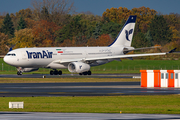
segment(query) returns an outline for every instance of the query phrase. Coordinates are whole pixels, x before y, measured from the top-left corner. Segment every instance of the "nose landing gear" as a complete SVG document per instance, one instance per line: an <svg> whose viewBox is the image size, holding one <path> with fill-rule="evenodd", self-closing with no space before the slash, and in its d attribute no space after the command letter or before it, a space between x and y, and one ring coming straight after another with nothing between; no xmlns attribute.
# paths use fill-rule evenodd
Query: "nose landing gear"
<svg viewBox="0 0 180 120"><path fill-rule="evenodd" d="M17 71L17 75L22 75L22 71Z"/></svg>
<svg viewBox="0 0 180 120"><path fill-rule="evenodd" d="M62 75L62 71L60 69L59 71L55 69L56 70L52 70L50 71L50 75Z"/></svg>

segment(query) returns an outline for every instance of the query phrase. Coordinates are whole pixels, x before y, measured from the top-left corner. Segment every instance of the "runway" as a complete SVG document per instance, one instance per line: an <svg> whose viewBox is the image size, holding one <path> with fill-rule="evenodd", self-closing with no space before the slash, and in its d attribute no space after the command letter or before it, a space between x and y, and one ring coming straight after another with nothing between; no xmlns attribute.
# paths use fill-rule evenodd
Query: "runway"
<svg viewBox="0 0 180 120"><path fill-rule="evenodd" d="M174 120L180 119L180 115L176 115L156 114L112 114L94 113L46 113L40 112L42 113L36 112L0 112L0 119L3 120L126 120L124 119L129 120Z"/></svg>
<svg viewBox="0 0 180 120"><path fill-rule="evenodd" d="M108 96L127 95L155 95L174 94L180 94L180 89L178 88L141 88L140 86L140 82L83 82L78 83L80 82L76 83L6 83L0 84L0 97L19 97L46 96Z"/></svg>

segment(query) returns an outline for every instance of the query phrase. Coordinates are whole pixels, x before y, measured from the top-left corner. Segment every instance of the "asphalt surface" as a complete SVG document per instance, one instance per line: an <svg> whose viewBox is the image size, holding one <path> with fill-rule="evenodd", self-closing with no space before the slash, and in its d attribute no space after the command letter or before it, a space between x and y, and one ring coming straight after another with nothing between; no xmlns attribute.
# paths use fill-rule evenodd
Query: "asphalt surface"
<svg viewBox="0 0 180 120"><path fill-rule="evenodd" d="M141 88L140 86L140 82L81 82L83 83L80 82L76 83L1 83L0 86L0 97L17 97L44 96L108 96L127 95L156 95L175 94L180 94L180 88Z"/></svg>
<svg viewBox="0 0 180 120"><path fill-rule="evenodd" d="M133 95L154 95L159 94L157 95L172 94L180 94L180 88L140 88L140 82L88 82L86 83L4 83L0 84L0 97L23 97L27 96L31 97L42 96L102 96ZM113 120L117 119L138 120L146 120L144 119L153 120L170 120L168 119L175 120L180 119L180 115L155 114L115 114L83 113L56 113L24 112L0 112L0 120L56 120ZM55 78L62 77L82 77L113 78L125 78L140 77L140 74L125 74L101 75L83 76L79 76L76 74L71 75L53 76L47 75L36 74L32 75L24 75L20 76L14 75L0 75L1 78L7 78L5 77L12 78L40 78L45 77L50 78L57 77Z"/></svg>
<svg viewBox="0 0 180 120"><path fill-rule="evenodd" d="M176 115L154 114L111 114L87 113L48 113L30 112L0 112L0 119L3 120L178 120L180 119L180 115Z"/></svg>

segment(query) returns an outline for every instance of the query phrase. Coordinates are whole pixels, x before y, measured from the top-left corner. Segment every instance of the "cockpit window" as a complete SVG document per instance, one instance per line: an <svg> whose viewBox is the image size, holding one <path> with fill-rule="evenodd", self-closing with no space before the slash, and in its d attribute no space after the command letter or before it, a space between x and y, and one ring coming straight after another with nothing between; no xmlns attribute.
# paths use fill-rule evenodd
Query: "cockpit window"
<svg viewBox="0 0 180 120"><path fill-rule="evenodd" d="M8 53L10 54L6 54L6 56L16 56L16 54L12 53Z"/></svg>

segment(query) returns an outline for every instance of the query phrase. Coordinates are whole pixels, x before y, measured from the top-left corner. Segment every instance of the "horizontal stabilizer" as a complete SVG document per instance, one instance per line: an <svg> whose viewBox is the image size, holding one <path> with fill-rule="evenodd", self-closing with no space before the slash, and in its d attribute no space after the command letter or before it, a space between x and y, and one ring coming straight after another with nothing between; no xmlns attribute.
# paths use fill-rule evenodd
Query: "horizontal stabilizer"
<svg viewBox="0 0 180 120"><path fill-rule="evenodd" d="M174 53L177 48L175 48L170 51L168 52L170 53Z"/></svg>
<svg viewBox="0 0 180 120"><path fill-rule="evenodd" d="M149 49L160 48L162 46L153 46L152 47L148 47L138 48L130 49L126 49L122 50L126 52L127 51L131 52L129 51L140 50Z"/></svg>

